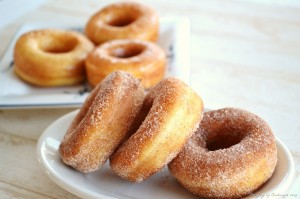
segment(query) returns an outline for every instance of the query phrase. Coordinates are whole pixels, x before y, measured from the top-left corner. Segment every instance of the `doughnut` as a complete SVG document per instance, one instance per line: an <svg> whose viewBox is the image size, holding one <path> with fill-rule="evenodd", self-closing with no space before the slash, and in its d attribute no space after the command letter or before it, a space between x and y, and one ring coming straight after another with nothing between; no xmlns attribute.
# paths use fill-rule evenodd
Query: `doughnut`
<svg viewBox="0 0 300 199"><path fill-rule="evenodd" d="M176 158L168 165L170 173L189 191L203 198L239 198L250 194L264 184L273 175L277 161L277 151L275 138L268 124L259 117L245 110L233 108L226 108L217 110L205 112L202 120L197 130Z"/></svg>
<svg viewBox="0 0 300 199"><path fill-rule="evenodd" d="M165 165L169 163L182 149L186 143L198 126L202 116L203 104L201 98L193 90L180 80L170 77L163 80L150 90L145 98L140 117L143 121L141 125L135 133L119 147L117 151L113 153L110 159L110 166L115 173L122 178L132 182L140 182L146 179L161 169Z"/></svg>
<svg viewBox="0 0 300 199"><path fill-rule="evenodd" d="M86 173L92 172L100 168L120 143L129 136L133 124L142 106L144 98L144 90L139 80L135 78L130 74L125 72L117 71L108 76L99 84L94 88L69 127L60 145L59 152L64 163L71 166L77 170Z"/></svg>
<svg viewBox="0 0 300 199"><path fill-rule="evenodd" d="M119 2L117 3L111 4L103 8L92 16L88 21L85 28L85 32L88 38L92 41L97 45L105 42L109 40L124 39L137 39L151 41L156 41L158 37L159 22L159 18L156 12L151 8L147 6L134 2Z"/></svg>
<svg viewBox="0 0 300 199"><path fill-rule="evenodd" d="M87 55L94 47L93 43L88 40L85 36L77 32L73 31L50 29L45 29L41 30L36 30L23 34L17 41L14 50L14 71L24 81L33 85L46 87L51 86L58 86L73 85L83 81L85 78L85 74L84 61Z"/></svg>
<svg viewBox="0 0 300 199"><path fill-rule="evenodd" d="M164 52L161 47L156 44L151 42L138 40L125 39L121 40L108 41L94 49L87 57L85 61L88 82L93 86L97 85L103 78L112 72L118 70L123 70L132 73L136 77L142 79L143 86L147 89L155 85L164 77L166 69L166 56Z"/></svg>

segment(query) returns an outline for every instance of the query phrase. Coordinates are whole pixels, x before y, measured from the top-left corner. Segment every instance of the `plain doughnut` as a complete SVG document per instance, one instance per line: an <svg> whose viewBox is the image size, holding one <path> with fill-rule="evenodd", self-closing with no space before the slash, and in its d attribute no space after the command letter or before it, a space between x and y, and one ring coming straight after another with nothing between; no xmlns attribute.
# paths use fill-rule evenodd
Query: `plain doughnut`
<svg viewBox="0 0 300 199"><path fill-rule="evenodd" d="M23 80L34 85L41 86L61 86L77 84L85 79L85 72L84 61L87 55L95 46L83 35L77 32L72 31L49 29L42 30L37 30L26 33L17 40L14 50L14 72Z"/></svg>
<svg viewBox="0 0 300 199"><path fill-rule="evenodd" d="M87 78L90 84L93 86L97 85L100 81L113 71L120 70L126 71L131 73L137 78L141 78L143 86L147 89L153 86L159 82L165 75L166 69L166 57L165 53L161 47L154 43L145 41L128 39L120 40L109 41L95 48L88 56L85 61L86 66Z"/></svg>
<svg viewBox="0 0 300 199"><path fill-rule="evenodd" d="M188 190L195 194L205 198L239 198L248 195L257 189L271 177L275 169L277 161L277 151L275 138L268 124L259 117L249 112L240 109L230 108L226 108L205 113L198 129L189 141L182 152L169 164L169 169L172 175Z"/></svg>
<svg viewBox="0 0 300 199"><path fill-rule="evenodd" d="M135 39L151 41L156 41L158 36L159 23L159 19L157 13L151 8L147 6L134 2L119 2L107 6L102 9L93 15L88 21L85 30L87 36L97 45L105 42L110 40L123 39Z"/></svg>
<svg viewBox="0 0 300 199"><path fill-rule="evenodd" d="M71 166L84 173L88 173L96 170L102 166L116 148L125 138L129 136L132 126L142 106L144 98L144 90L139 80L134 78L131 74L123 72L116 71L104 79L91 93L74 119L64 137L59 150L62 159L64 163Z"/></svg>

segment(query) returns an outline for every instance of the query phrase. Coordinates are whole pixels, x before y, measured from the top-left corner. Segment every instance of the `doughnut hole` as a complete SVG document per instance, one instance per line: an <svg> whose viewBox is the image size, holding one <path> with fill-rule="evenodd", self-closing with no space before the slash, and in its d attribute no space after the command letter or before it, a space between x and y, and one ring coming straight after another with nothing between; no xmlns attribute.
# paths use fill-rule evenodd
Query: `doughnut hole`
<svg viewBox="0 0 300 199"><path fill-rule="evenodd" d="M109 54L109 55L113 57L118 58L124 59L134 57L139 55L146 49L145 46L136 44L131 44L133 45L128 45L120 46L116 48L110 49Z"/></svg>
<svg viewBox="0 0 300 199"><path fill-rule="evenodd" d="M65 35L49 37L42 39L42 40L39 44L40 49L45 52L48 53L58 54L59 53L66 53L70 52L74 49L78 42L76 38L70 37L64 37Z"/></svg>
<svg viewBox="0 0 300 199"><path fill-rule="evenodd" d="M225 132L224 130L219 132L207 139L207 144L206 148L210 151L216 151L216 150L229 148L241 142L244 138L244 133L242 132L232 130L226 131Z"/></svg>
<svg viewBox="0 0 300 199"><path fill-rule="evenodd" d="M136 10L130 10L126 12L125 12L121 10L111 14L110 14L106 17L105 18L104 23L110 26L117 27L124 27L129 25L136 21L140 15L139 12L134 11Z"/></svg>
<svg viewBox="0 0 300 199"><path fill-rule="evenodd" d="M142 106L140 111L138 115L135 119L132 126L131 125L131 129L128 131L130 132L129 135L130 136L137 131L142 124L145 119L150 111L151 107L152 109L153 101L149 100L150 99L145 99Z"/></svg>

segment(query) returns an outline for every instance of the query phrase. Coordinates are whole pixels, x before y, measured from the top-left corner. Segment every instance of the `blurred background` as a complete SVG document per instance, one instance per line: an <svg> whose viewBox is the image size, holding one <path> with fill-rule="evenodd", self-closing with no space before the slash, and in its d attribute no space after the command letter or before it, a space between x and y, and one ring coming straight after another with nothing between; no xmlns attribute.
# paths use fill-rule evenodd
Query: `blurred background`
<svg viewBox="0 0 300 199"><path fill-rule="evenodd" d="M289 131L289 137L291 133L295 138L287 143L291 150L300 150L299 140L300 124L300 37L300 1L294 0L231 0L227 1L215 0L182 0L175 1L159 0L147 0L142 2L153 7L162 16L181 16L188 17L191 22L190 55L191 79L191 85L202 97L207 108L219 108L227 106L242 107L260 115L269 122L272 127L277 131L277 135L283 140L287 140L285 131ZM11 39L19 26L25 23L80 24L84 26L90 16L104 6L115 1L100 0L102 1L91 0L87 1L71 0L56 1L50 0L33 1L11 0L0 0L0 56L2 57Z"/></svg>

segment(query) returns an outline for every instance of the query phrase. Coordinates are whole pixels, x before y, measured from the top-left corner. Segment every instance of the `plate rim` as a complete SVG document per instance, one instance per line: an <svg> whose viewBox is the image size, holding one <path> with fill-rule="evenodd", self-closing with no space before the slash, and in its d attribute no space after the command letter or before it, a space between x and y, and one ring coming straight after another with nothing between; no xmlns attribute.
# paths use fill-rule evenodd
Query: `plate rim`
<svg viewBox="0 0 300 199"><path fill-rule="evenodd" d="M45 161L43 157L42 147L45 143L45 141L49 134L50 130L61 122L65 120L74 118L79 111L79 108L66 114L60 117L50 124L43 132L39 138L37 144L36 149L36 153L38 161L43 170L47 175L50 179L62 188L75 195L84 198L88 197L91 198L98 198L113 199L117 199L117 198L99 193L96 193L85 188L79 191L78 187L75 187L69 184L64 180L60 177L53 173L53 169L48 167L48 165ZM285 187L281 188L285 193L290 188L294 179L295 169L294 161L292 156L289 150L285 144L275 135L276 141L277 149L281 148L281 151L289 161L288 162L288 168L289 174L285 178L284 183ZM258 189L257 196L254 191L254 193L246 198L251 198L259 196L261 194ZM270 190L262 194L265 195L275 193ZM278 189L280 188L275 188Z"/></svg>

